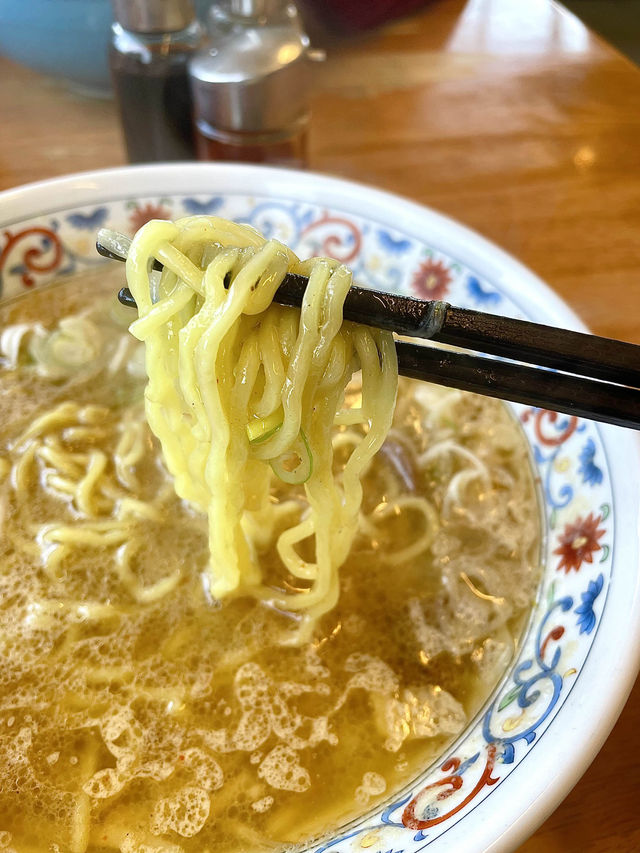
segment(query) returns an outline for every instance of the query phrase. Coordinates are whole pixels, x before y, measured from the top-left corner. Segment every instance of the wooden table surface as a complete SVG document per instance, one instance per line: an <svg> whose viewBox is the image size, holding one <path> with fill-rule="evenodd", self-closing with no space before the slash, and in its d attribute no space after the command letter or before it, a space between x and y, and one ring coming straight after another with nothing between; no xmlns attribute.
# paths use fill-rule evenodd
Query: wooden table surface
<svg viewBox="0 0 640 853"><path fill-rule="evenodd" d="M435 0L420 14L353 43L333 49L319 74L311 138L310 166L314 169L370 183L429 205L469 225L519 258L556 289L595 332L640 343L640 70L590 33L578 20L546 0ZM113 103L75 95L56 82L0 59L0 189L69 172L121 164L125 159ZM519 849L519 853L631 853L640 850L640 685L638 681L620 720L593 765L555 813Z"/></svg>

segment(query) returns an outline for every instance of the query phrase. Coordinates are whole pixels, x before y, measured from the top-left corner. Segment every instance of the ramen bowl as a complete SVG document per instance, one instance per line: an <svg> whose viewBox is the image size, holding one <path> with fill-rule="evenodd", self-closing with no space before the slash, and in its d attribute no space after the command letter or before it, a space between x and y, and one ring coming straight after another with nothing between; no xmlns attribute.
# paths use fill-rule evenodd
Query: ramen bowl
<svg viewBox="0 0 640 853"><path fill-rule="evenodd" d="M387 801L345 826L327 827L328 835L308 848L312 853L353 853L363 850L415 853L424 850L474 853L511 850L527 837L562 799L591 762L615 722L636 675L640 658L640 577L638 527L640 489L637 476L628 476L640 464L640 444L633 433L540 409L513 404L512 409L528 443L539 489L542 526L542 575L537 597L517 655L487 702L447 751L401 790L390 791ZM359 284L428 299L445 299L457 305L572 328L582 328L574 314L532 273L485 239L433 211L377 190L318 175L251 166L187 164L128 168L82 174L18 188L0 195L0 300L40 287L59 277L96 269L104 262L94 253L96 229L107 226L132 235L147 220L210 213L251 224L266 235L284 241L300 256L330 255L350 266Z"/></svg>

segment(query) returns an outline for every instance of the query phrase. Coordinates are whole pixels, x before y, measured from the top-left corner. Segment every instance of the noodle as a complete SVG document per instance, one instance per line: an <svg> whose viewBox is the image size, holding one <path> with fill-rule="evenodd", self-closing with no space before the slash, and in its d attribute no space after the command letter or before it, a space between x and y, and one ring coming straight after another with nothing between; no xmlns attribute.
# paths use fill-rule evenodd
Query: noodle
<svg viewBox="0 0 640 853"><path fill-rule="evenodd" d="M337 571L348 554L356 534L362 494L360 478L384 440L391 423L397 387L397 363L392 335L343 322L341 309L352 278L347 269L325 258L303 264L278 241L266 241L252 229L212 217L192 217L173 223L151 221L134 237L127 263L127 281L139 307L139 317L130 330L146 344L149 381L145 395L148 421L159 440L178 495L208 514L210 561L206 575L213 597L250 592L286 610L300 612L302 620L297 642L307 639L318 619L336 604L339 588ZM253 534L259 528L268 542L277 514L270 499L274 473L287 483L304 485L306 504L300 499L300 522L281 533L276 547L287 572L306 583L291 592L279 592L264 584ZM271 303L273 296L287 271L302 272L310 276L300 313ZM355 439L340 479L333 476L332 433L337 420L367 427ZM362 370L362 406L343 411L344 392L354 373ZM313 537L314 558L304 561L295 546ZM157 280L150 270L153 259L163 260L165 270ZM82 485L87 492L93 480L90 471Z"/></svg>

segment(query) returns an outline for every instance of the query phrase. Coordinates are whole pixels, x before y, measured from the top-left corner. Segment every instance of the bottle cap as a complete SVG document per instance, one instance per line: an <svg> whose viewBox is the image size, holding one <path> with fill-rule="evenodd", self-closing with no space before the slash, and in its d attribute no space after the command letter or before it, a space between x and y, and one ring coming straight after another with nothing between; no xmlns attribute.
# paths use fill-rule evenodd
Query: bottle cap
<svg viewBox="0 0 640 853"><path fill-rule="evenodd" d="M187 28L194 21L195 13L191 0L112 0L114 15L117 22L125 29L131 32L144 33L178 32Z"/></svg>
<svg viewBox="0 0 640 853"><path fill-rule="evenodd" d="M216 130L253 133L268 133L281 130L305 119L309 110L308 38L302 29L295 6L282 0L232 0L226 15L212 19L218 28L212 35L211 47L199 52L191 59L189 68L196 122L203 129L208 127Z"/></svg>

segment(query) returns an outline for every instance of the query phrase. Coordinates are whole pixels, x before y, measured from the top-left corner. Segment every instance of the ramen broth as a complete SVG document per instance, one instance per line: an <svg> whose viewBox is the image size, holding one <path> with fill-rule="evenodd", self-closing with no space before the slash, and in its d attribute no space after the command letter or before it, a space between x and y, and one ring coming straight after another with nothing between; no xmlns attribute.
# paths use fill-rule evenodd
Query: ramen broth
<svg viewBox="0 0 640 853"><path fill-rule="evenodd" d="M401 379L394 427L365 477L362 522L354 548L340 571L340 603L323 618L312 642L298 647L281 644L294 618L246 596L212 603L200 578L208 558L207 522L176 497L143 410L144 369L141 347L126 331L131 316L109 296L115 283L102 275L16 299L0 310L0 650L0 840L15 851L231 852L287 849L324 834L394 794L443 751L479 709L509 663L534 598L538 576L540 519L527 447L517 425L501 402ZM273 542L263 542L261 560L267 582L295 587L295 579L282 580ZM284 485L272 495L283 507L283 525L296 490ZM336 466L349 439L347 430L337 431Z"/></svg>

